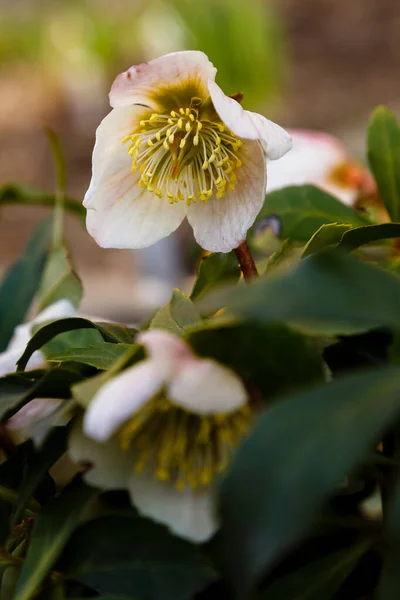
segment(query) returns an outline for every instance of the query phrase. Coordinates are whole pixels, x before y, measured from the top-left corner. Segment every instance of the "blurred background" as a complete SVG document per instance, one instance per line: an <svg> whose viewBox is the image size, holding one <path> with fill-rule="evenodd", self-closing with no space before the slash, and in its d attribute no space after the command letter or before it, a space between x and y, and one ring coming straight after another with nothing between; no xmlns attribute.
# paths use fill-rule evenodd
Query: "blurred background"
<svg viewBox="0 0 400 600"><path fill-rule="evenodd" d="M245 107L262 113L286 127L322 129L340 136L356 156L363 157L365 128L369 114L376 104L386 104L396 111L400 105L400 0L200 0L14 0L0 0L0 185L10 182L31 184L51 191L53 184L52 162L43 126L51 126L60 134L68 163L68 193L80 202L90 181L91 155L96 127L108 111L108 91L115 75L131 66L175 50L198 49L205 51L218 68L217 81L228 95L242 90L245 94ZM155 287L142 288L143 274L159 269L171 280L180 276L183 262L178 249L177 272L168 273L168 264L159 263L152 253L104 250L97 247L78 220L68 216L66 233L75 266L84 283L83 311L111 318L131 320L140 310L143 303L149 308L161 302L164 291ZM0 273L14 260L26 242L33 227L46 213L46 209L5 206L0 211Z"/></svg>

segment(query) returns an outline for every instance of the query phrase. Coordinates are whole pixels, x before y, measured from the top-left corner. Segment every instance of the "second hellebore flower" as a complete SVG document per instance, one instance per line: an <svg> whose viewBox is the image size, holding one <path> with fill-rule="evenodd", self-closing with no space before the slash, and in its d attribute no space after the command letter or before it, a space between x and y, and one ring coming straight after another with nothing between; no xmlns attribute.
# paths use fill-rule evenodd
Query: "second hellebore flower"
<svg viewBox="0 0 400 600"><path fill-rule="evenodd" d="M128 488L133 503L141 513L167 525L180 536L197 541L204 541L213 534L217 526L213 509L213 485L218 475L228 467L233 450L251 426L252 415L244 385L234 372L211 359L198 358L181 338L161 330L153 330L137 335L137 341L145 346L150 357L129 368L102 387L92 401L83 418L83 423L75 426L70 441L69 454L75 462L85 461L93 466L85 474L86 482L104 489Z"/></svg>
<svg viewBox="0 0 400 600"><path fill-rule="evenodd" d="M87 229L101 247L138 249L149 246L174 232L186 216L193 229L196 240L205 250L227 252L241 244L263 204L265 192L265 155L271 159L278 159L291 148L291 138L282 128L258 114L243 110L236 99L226 96L215 82L216 69L202 52L187 51L170 54L131 68L117 77L110 91L110 102L113 109L98 127L93 157L92 180L84 200L87 211Z"/></svg>

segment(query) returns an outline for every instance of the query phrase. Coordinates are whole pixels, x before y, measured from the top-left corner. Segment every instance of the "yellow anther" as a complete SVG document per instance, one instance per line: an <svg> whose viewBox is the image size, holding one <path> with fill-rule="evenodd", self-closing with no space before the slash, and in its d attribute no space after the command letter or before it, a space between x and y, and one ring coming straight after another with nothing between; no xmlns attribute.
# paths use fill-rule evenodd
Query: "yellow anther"
<svg viewBox="0 0 400 600"><path fill-rule="evenodd" d="M124 137L122 141L123 144L127 143L130 139L131 141L131 135L128 135Z"/></svg>
<svg viewBox="0 0 400 600"><path fill-rule="evenodd" d="M167 122L168 122L169 125L174 125L174 121L173 120L169 118Z"/></svg>
<svg viewBox="0 0 400 600"><path fill-rule="evenodd" d="M132 172L136 172L138 167L137 163L133 162L132 165Z"/></svg>
<svg viewBox="0 0 400 600"><path fill-rule="evenodd" d="M154 191L155 194L160 198L162 198L162 190L160 188L156 188Z"/></svg>
<svg viewBox="0 0 400 600"><path fill-rule="evenodd" d="M182 108L180 108L179 111L181 115L185 115L185 110Z"/></svg>
<svg viewBox="0 0 400 600"><path fill-rule="evenodd" d="M209 163L206 159L203 163L202 168L204 170L205 170L209 167Z"/></svg>
<svg viewBox="0 0 400 600"><path fill-rule="evenodd" d="M168 151L169 150L169 146L166 140L164 140L163 145L164 149Z"/></svg>
<svg viewBox="0 0 400 600"><path fill-rule="evenodd" d="M155 188L149 184L147 186L147 190L151 192L154 192L155 190Z"/></svg>
<svg viewBox="0 0 400 600"><path fill-rule="evenodd" d="M195 116L191 113L190 112L189 117L192 122L195 121Z"/></svg>
<svg viewBox="0 0 400 600"><path fill-rule="evenodd" d="M152 123L158 119L158 115L156 114L152 114L149 120L150 123Z"/></svg>
<svg viewBox="0 0 400 600"><path fill-rule="evenodd" d="M179 115L174 111L171 111L170 114L170 115L175 118Z"/></svg>
<svg viewBox="0 0 400 600"><path fill-rule="evenodd" d="M188 195L187 200L187 202L188 206L191 202L196 203L197 199L194 195Z"/></svg>
<svg viewBox="0 0 400 600"><path fill-rule="evenodd" d="M236 162L236 167L239 168L242 166L242 161L239 159L237 159Z"/></svg>
<svg viewBox="0 0 400 600"><path fill-rule="evenodd" d="M199 143L199 136L200 135L196 134L193 139L193 143L196 147Z"/></svg>
<svg viewBox="0 0 400 600"><path fill-rule="evenodd" d="M152 147L153 145L154 147L154 144L152 140L150 138L147 142L148 146Z"/></svg>
<svg viewBox="0 0 400 600"><path fill-rule="evenodd" d="M218 128L221 133L225 131L225 127L222 123L218 123L217 126Z"/></svg>
<svg viewBox="0 0 400 600"><path fill-rule="evenodd" d="M218 191L216 194L216 198L222 198L224 194L224 192L222 191Z"/></svg>
<svg viewBox="0 0 400 600"><path fill-rule="evenodd" d="M143 120L140 121L140 126L142 127L146 127L146 125L147 121Z"/></svg>
<svg viewBox="0 0 400 600"><path fill-rule="evenodd" d="M142 164L140 167L140 171L143 173L144 172L146 168L146 164Z"/></svg>
<svg viewBox="0 0 400 600"><path fill-rule="evenodd" d="M179 118L178 122L177 123L178 128L181 129L183 128L183 122L182 118Z"/></svg>
<svg viewBox="0 0 400 600"><path fill-rule="evenodd" d="M161 133L159 130L156 134L156 136L155 136L158 142L159 141L160 143L161 139Z"/></svg>
<svg viewBox="0 0 400 600"><path fill-rule="evenodd" d="M219 145L220 145L222 141L220 137L217 135L216 140L216 144Z"/></svg>
<svg viewBox="0 0 400 600"><path fill-rule="evenodd" d="M179 145L180 149L183 149L186 143L186 140L184 139L182 139Z"/></svg>
<svg viewBox="0 0 400 600"><path fill-rule="evenodd" d="M221 176L220 176L215 180L215 184L218 186L223 180Z"/></svg>
<svg viewBox="0 0 400 600"><path fill-rule="evenodd" d="M203 124L199 121L197 121L197 131L199 131L203 128Z"/></svg>
<svg viewBox="0 0 400 600"><path fill-rule="evenodd" d="M215 154L217 154L221 153L221 146L216 146L213 151L214 151Z"/></svg>
<svg viewBox="0 0 400 600"><path fill-rule="evenodd" d="M173 144L174 140L174 134L170 134L172 135L169 135L168 140L170 144Z"/></svg>
<svg viewBox="0 0 400 600"><path fill-rule="evenodd" d="M190 132L191 128L191 125L189 121L186 123L185 130L188 132Z"/></svg>
<svg viewBox="0 0 400 600"><path fill-rule="evenodd" d="M156 478L161 481L167 481L170 479L170 475L168 471L165 468L159 467L156 472Z"/></svg>
<svg viewBox="0 0 400 600"><path fill-rule="evenodd" d="M171 135L172 131L172 130L170 127L166 132L166 136L167 138Z"/></svg>
<svg viewBox="0 0 400 600"><path fill-rule="evenodd" d="M216 156L214 152L213 150L213 152L210 157L209 156L208 162L211 163L216 160Z"/></svg>
<svg viewBox="0 0 400 600"><path fill-rule="evenodd" d="M186 108L185 112L188 117L190 114L190 108Z"/></svg>

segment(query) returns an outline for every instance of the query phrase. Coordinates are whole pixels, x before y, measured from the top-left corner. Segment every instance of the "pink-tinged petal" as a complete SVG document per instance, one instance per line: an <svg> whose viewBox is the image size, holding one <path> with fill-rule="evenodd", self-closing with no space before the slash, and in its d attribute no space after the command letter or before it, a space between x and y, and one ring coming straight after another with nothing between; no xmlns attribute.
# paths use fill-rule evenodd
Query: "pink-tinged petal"
<svg viewBox="0 0 400 600"><path fill-rule="evenodd" d="M166 379L172 377L174 372L182 366L187 361L193 360L195 356L188 345L180 338L166 331L158 329L152 329L136 335L136 342L140 344L144 345L150 358L153 363L157 364L157 369L162 371Z"/></svg>
<svg viewBox="0 0 400 600"><path fill-rule="evenodd" d="M345 145L333 136L324 133L302 130L290 130L293 142L293 148L279 162L267 162L267 193L292 185L312 184L335 196L345 204L352 205L359 195L363 182L359 177L350 177L355 170L369 184L370 178L368 171L354 163L349 155Z"/></svg>
<svg viewBox="0 0 400 600"><path fill-rule="evenodd" d="M175 95L178 101L181 94L185 95L189 98L197 96L204 97L208 96L207 89L207 80L215 78L216 69L203 52L197 51L184 51L165 55L140 65L134 66L117 76L112 86L109 98L112 107L140 104L156 109L163 106L163 96ZM180 107L175 105L175 109Z"/></svg>
<svg viewBox="0 0 400 600"><path fill-rule="evenodd" d="M235 100L225 95L219 86L211 79L208 84L211 98L215 108L220 118L235 134L241 138L255 140L259 140L267 156L273 160L281 157L292 148L291 136L283 128L259 114L244 110L240 104Z"/></svg>
<svg viewBox="0 0 400 600"><path fill-rule="evenodd" d="M262 207L264 202L266 181L265 162L260 143L248 140L244 142L238 157L242 160L242 166L236 170L237 178L234 190L228 190L222 198L211 197L207 203L199 201L191 204L188 208L187 217L194 231L194 235L198 244L203 248L212 252L228 252L237 247L245 238L248 231Z"/></svg>
<svg viewBox="0 0 400 600"><path fill-rule="evenodd" d="M105 442L154 395L160 390L164 381L163 375L152 361L148 360L137 364L113 378L102 387L92 400L84 416L83 428L86 435L99 442Z"/></svg>
<svg viewBox="0 0 400 600"><path fill-rule="evenodd" d="M167 200L159 198L139 185L140 171L132 173L132 158L129 156L127 146L122 143L123 138L134 129L135 123L141 114L136 107L127 107L114 110L104 119L97 131L96 142L93 154L93 172L90 186L85 196L84 203L87 209L87 230L101 247L110 248L129 248L133 249L144 248L153 244L176 230L185 216L185 207L183 203L169 204Z"/></svg>
<svg viewBox="0 0 400 600"><path fill-rule="evenodd" d="M82 428L82 423L78 421L74 426L69 437L68 453L72 461L77 464L83 464L92 466L85 471L84 479L88 484L103 489L125 489L132 467L132 458L128 452L122 452L117 438L112 439L103 445L86 436Z"/></svg>
<svg viewBox="0 0 400 600"><path fill-rule="evenodd" d="M36 421L49 415L57 409L63 401L59 399L47 398L37 398L32 400L25 405L5 423L9 430L27 429Z"/></svg>
<svg viewBox="0 0 400 600"><path fill-rule="evenodd" d="M129 489L132 502L141 514L168 526L174 533L183 538L199 543L207 541L215 532L217 528L217 522L214 514L212 488L206 488L199 490L187 489L183 491L178 491L173 483L157 481L151 473L143 473L132 473L129 479Z"/></svg>
<svg viewBox="0 0 400 600"><path fill-rule="evenodd" d="M193 359L177 372L168 388L168 398L175 404L191 412L203 415L208 415L218 413L231 413L242 407L247 402L247 393L241 380L232 370L211 359Z"/></svg>

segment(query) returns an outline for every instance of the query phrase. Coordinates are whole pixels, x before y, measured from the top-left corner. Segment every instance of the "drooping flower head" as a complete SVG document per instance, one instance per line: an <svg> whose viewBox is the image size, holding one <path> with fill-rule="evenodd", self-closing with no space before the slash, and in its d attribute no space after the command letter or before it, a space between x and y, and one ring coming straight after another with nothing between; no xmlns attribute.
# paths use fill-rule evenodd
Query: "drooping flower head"
<svg viewBox="0 0 400 600"><path fill-rule="evenodd" d="M144 345L148 353L147 359L129 368L102 387L90 404L83 418L83 424L75 427L71 437L69 450L71 458L77 462L84 461L93 466L85 475L87 482L106 489L125 488L129 490L133 504L145 515L164 523L181 536L201 542L213 534L217 526L213 508L213 486L219 476L228 466L234 449L248 431L252 420L252 413L243 383L234 372L211 359L199 358L180 338L161 330L152 330L139 335L136 340Z"/></svg>
<svg viewBox="0 0 400 600"><path fill-rule="evenodd" d="M333 136L325 133L313 131L293 129L289 130L293 143L293 147L281 161L267 164L268 175L267 186L267 193L292 185L313 184L336 197L345 204L353 206L361 195L374 193L375 185L372 177L368 170L351 157L346 147L340 140Z"/></svg>
<svg viewBox="0 0 400 600"><path fill-rule="evenodd" d="M206 250L228 252L241 243L263 204L265 189L265 154L271 159L277 159L291 148L290 136L280 127L260 115L244 110L236 99L226 96L215 82L216 70L203 52L189 51L170 54L130 69L117 77L110 92L110 102L113 109L98 128L93 158L92 182L83 202L87 209L87 229L102 247L141 248L151 245L174 231L186 216L193 228L197 242Z"/></svg>

